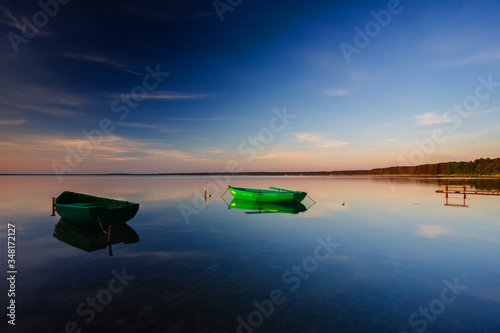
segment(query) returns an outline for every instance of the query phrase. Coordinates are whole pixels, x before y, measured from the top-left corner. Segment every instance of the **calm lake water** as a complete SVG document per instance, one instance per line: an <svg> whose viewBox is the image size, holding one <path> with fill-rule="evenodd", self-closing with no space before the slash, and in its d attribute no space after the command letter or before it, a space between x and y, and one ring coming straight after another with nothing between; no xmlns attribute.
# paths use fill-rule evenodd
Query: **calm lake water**
<svg viewBox="0 0 500 333"><path fill-rule="evenodd" d="M447 207L444 194L434 193L443 182L436 179L341 177L220 177L65 177L61 183L54 177L0 177L1 236L2 252L0 266L7 277L7 225L16 225L15 327L7 323L9 285L4 278L1 284L1 302L4 312L0 328L3 332L385 332L500 332L500 197L479 195L449 199ZM64 190L74 191L140 203L139 213L128 224L131 228L116 231L111 257L106 246L106 235L99 230L77 229L51 215L51 199ZM307 191L315 204L308 197L302 202L308 210L293 214L281 207L263 207L268 210L229 208L220 197L229 181L234 186L257 188L277 187ZM468 181L472 189L499 189L500 179ZM212 197L205 202L202 194L207 181ZM232 196L227 192L224 197L229 204Z"/></svg>

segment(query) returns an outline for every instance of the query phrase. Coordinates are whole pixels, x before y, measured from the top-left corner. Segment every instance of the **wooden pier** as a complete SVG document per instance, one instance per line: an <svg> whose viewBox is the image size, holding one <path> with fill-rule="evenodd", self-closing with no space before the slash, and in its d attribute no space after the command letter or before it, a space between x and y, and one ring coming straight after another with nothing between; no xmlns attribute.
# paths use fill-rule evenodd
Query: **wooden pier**
<svg viewBox="0 0 500 333"><path fill-rule="evenodd" d="M448 188L452 186L446 186L446 189L442 190L436 190L436 193L456 194L473 195L491 195L500 196L500 191L484 190L467 190L466 188L460 189L450 189Z"/></svg>
<svg viewBox="0 0 500 333"><path fill-rule="evenodd" d="M434 191L437 193L444 193L446 201L444 205L446 206L463 207L469 207L466 204L466 200L469 200L466 195L487 195L500 196L500 190L471 190L469 185L465 185L465 181L468 179L446 179L446 184L441 186L445 188ZM459 205L460 204L449 204L448 201L450 199L459 199L463 200L463 204ZM456 181L460 180L464 181L462 185L449 185L448 180ZM462 195L459 197L450 197L449 194L457 194Z"/></svg>

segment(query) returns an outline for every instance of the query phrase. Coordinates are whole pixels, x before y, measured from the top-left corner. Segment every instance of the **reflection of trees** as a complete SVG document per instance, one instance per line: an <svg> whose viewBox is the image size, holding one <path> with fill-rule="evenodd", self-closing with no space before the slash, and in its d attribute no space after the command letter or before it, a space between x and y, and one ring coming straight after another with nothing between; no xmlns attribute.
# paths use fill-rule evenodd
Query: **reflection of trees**
<svg viewBox="0 0 500 333"><path fill-rule="evenodd" d="M389 177L385 176L376 177L371 177L372 181L377 181L400 184L408 184L412 183L417 184L424 184L433 185L439 186L448 184L449 185L463 185L464 183L463 178L455 178L457 179L442 177L425 177L393 176ZM500 178L473 178L469 179L465 179L465 185L470 185L471 189L484 190L500 190Z"/></svg>
<svg viewBox="0 0 500 333"><path fill-rule="evenodd" d="M471 188L481 190L500 190L500 179L470 179L465 182L466 185L471 185ZM461 182L457 181L458 184L462 184Z"/></svg>

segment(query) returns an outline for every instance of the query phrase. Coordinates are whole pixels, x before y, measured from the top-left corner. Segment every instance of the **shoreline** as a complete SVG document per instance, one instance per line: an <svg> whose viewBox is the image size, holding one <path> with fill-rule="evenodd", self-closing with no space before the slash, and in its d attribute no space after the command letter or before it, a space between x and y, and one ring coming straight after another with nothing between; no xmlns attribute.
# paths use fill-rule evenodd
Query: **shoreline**
<svg viewBox="0 0 500 333"><path fill-rule="evenodd" d="M65 174L64 176L74 177L83 176L131 176L168 177L183 176L187 177L212 176L236 176L249 177L258 176L281 177L347 177L409 177L426 178L430 177L445 178L500 178L500 174L485 175L471 174L454 174L450 175L446 174L359 174L349 172L344 174L340 172L286 172L253 172L239 173L217 172L204 172L200 173L110 173L88 174ZM43 173L31 174L17 174L5 173L0 175L0 177L21 176L52 176L56 177L59 175Z"/></svg>

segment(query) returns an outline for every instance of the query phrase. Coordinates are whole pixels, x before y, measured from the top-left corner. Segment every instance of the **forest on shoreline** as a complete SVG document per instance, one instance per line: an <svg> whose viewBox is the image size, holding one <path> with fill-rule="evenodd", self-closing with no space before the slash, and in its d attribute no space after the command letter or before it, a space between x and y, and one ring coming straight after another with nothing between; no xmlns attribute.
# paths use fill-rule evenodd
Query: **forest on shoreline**
<svg viewBox="0 0 500 333"><path fill-rule="evenodd" d="M481 158L473 161L465 162L450 162L431 164L427 164L415 166L399 166L375 169L363 171L352 171L352 174L381 175L444 175L475 176L483 176L500 175L500 158L491 159L489 158ZM332 173L337 175L337 172Z"/></svg>
<svg viewBox="0 0 500 333"><path fill-rule="evenodd" d="M117 175L130 176L212 176L221 175L244 176L331 176L354 175L360 175L409 176L500 176L500 158L491 159L489 158L481 158L473 161L465 162L449 162L430 164L426 164L415 166L396 166L366 170L317 171L300 171L284 172L250 171L200 172L151 173L147 174L137 173L113 173L91 174L67 174L64 176L90 176L94 175L107 176ZM0 176L8 176L15 175L20 176L53 175L55 174L0 174Z"/></svg>

